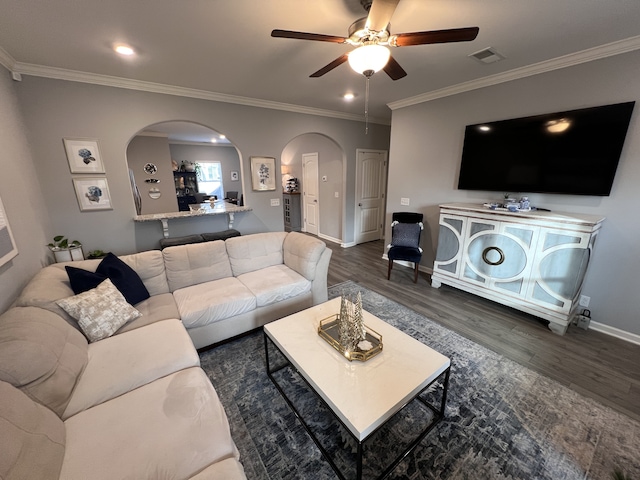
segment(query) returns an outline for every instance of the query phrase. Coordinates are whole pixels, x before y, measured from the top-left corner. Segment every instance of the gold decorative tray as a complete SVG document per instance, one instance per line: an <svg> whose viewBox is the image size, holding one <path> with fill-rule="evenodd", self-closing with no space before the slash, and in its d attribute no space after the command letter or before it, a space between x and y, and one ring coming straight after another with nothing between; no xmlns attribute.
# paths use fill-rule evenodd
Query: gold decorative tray
<svg viewBox="0 0 640 480"><path fill-rule="evenodd" d="M339 339L339 314L335 314L320 321L318 329L318 334L328 343L342 355L350 361L356 360L364 362L381 352L383 348L382 336L365 325L366 339L372 346L369 350L364 350L358 347L352 351L345 350L340 344Z"/></svg>

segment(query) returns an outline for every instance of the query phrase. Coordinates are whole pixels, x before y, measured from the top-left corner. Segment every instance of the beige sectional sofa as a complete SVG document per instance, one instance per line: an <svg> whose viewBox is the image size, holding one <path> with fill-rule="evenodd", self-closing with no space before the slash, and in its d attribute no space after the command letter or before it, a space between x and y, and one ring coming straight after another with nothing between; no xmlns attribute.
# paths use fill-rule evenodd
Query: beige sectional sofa
<svg viewBox="0 0 640 480"><path fill-rule="evenodd" d="M13 307L0 316L0 478L121 479L189 478L204 479L245 477L222 404L200 365L196 349L208 346L327 299L327 273L331 252L320 240L299 233L271 232L189 245L182 245L119 257L136 272L151 296L133 307L143 314L119 328L114 335L89 343L72 317L55 302L74 297L63 263L44 267L23 290ZM66 264L95 272L100 259Z"/></svg>

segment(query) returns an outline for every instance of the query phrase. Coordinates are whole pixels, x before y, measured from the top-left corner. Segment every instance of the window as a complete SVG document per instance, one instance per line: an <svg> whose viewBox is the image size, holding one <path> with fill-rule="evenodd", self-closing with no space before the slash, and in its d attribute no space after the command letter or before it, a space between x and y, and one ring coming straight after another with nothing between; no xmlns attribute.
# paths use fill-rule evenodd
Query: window
<svg viewBox="0 0 640 480"><path fill-rule="evenodd" d="M198 161L197 163L199 166L198 179L199 191L211 195L216 195L218 199L224 198L224 191L222 181L222 170L220 162Z"/></svg>

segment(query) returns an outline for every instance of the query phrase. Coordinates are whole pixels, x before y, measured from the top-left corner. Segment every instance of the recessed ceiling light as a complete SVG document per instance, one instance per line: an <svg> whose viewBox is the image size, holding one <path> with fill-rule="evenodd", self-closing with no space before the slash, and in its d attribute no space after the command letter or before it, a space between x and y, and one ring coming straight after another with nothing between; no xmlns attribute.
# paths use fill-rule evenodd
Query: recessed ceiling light
<svg viewBox="0 0 640 480"><path fill-rule="evenodd" d="M219 134L219 138L223 140L226 139L226 136L222 134L220 136Z"/></svg>
<svg viewBox="0 0 640 480"><path fill-rule="evenodd" d="M343 95L344 100L349 101L353 100L355 98L355 94L351 93L347 93Z"/></svg>
<svg viewBox="0 0 640 480"><path fill-rule="evenodd" d="M114 50L119 54L129 56L134 54L135 52L132 47L123 44L119 44L114 46Z"/></svg>
<svg viewBox="0 0 640 480"><path fill-rule="evenodd" d="M215 138L211 138L211 143L217 143L218 140Z"/></svg>

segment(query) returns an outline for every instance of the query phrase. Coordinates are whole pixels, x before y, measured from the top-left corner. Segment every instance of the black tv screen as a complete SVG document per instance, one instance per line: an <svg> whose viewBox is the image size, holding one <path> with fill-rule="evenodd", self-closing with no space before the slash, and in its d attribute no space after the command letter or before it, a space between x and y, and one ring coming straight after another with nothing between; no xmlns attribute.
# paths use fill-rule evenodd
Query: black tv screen
<svg viewBox="0 0 640 480"><path fill-rule="evenodd" d="M616 104L466 126L458 189L494 191L517 193L551 193L606 196L610 193L635 102Z"/></svg>

